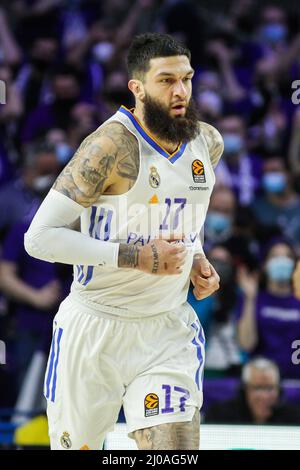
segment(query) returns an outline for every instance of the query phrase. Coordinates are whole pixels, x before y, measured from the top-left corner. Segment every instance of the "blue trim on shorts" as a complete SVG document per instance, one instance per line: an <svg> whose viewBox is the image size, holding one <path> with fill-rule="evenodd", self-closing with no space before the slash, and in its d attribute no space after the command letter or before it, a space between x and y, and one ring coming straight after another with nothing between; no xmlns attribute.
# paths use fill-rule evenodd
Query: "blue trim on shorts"
<svg viewBox="0 0 300 470"><path fill-rule="evenodd" d="M203 359L201 347L200 345L201 343L204 347L204 341L205 343L204 337L202 333L202 328L199 324L199 326L195 323L191 324L191 325L195 330L197 334L198 332L198 339L200 343L200 344L196 341L196 338L193 339L192 342L196 347L197 349L197 356L199 363L195 376L195 381L199 391L200 389L199 377L201 366L204 361ZM203 371L202 369L201 380L203 379ZM198 331L199 328L199 333Z"/></svg>
<svg viewBox="0 0 300 470"><path fill-rule="evenodd" d="M46 391L45 396L48 400L50 393L50 384L52 376L54 360L55 352L55 341L56 329L53 334L50 351L50 360L48 372L46 380Z"/></svg>
<svg viewBox="0 0 300 470"><path fill-rule="evenodd" d="M57 377L57 368L59 359L60 351L60 343L63 331L63 329L61 328L59 328L57 340L57 353L54 368L53 381L52 390L51 401L54 402L55 400L56 387Z"/></svg>

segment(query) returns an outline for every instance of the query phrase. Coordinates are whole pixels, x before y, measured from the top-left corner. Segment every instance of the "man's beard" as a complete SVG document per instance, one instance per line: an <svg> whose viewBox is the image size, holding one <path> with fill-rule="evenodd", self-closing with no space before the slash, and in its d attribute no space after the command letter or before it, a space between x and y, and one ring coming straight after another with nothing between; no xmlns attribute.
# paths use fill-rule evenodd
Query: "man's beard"
<svg viewBox="0 0 300 470"><path fill-rule="evenodd" d="M186 142L194 139L199 133L199 112L193 99L191 99L188 105L184 116L176 116L172 117L170 114L170 109L153 98L146 94L145 98L143 102L144 108L144 121L149 131L162 140L173 143L177 143L181 141Z"/></svg>

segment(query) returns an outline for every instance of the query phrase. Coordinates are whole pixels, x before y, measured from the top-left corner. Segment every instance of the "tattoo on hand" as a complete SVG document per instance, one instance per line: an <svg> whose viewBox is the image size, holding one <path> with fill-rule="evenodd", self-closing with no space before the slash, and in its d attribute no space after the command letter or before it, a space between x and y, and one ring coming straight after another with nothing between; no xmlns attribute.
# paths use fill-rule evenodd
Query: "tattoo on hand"
<svg viewBox="0 0 300 470"><path fill-rule="evenodd" d="M158 251L155 245L152 242L151 246L153 257L153 264L152 273L155 274L158 272L159 262Z"/></svg>

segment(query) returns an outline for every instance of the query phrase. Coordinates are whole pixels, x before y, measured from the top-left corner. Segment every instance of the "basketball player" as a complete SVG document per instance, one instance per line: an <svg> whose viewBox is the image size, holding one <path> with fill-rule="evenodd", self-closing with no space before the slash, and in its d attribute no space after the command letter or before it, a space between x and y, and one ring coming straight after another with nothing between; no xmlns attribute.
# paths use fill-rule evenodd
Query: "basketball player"
<svg viewBox="0 0 300 470"><path fill-rule="evenodd" d="M194 221L200 230L203 220L193 220L179 227L179 215L200 204L205 215L215 179L213 170L223 152L223 141L217 130L199 120L191 96L193 70L190 63L190 52L168 35L146 34L134 38L128 53L129 88L135 97L135 108L130 110L122 106L115 114L84 140L72 159L59 176L37 212L25 237L25 246L28 253L37 258L74 265L74 278L70 294L62 303L54 320L53 337L45 379L51 449L101 449L107 431L112 430L123 403L129 436L135 440L139 449L199 449L199 411L202 404L202 384L204 361L204 334L196 314L186 301L190 278L194 285L194 293L199 300L219 289L219 276L204 255L199 237L194 238ZM159 205L164 211L159 224L145 223ZM70 224L81 217L81 233L71 229Z"/></svg>

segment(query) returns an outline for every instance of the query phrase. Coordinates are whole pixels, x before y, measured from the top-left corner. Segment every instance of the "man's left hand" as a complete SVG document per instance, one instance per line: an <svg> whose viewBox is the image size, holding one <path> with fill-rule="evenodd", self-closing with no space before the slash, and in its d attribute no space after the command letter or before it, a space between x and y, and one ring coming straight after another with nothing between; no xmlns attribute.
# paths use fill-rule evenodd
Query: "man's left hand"
<svg viewBox="0 0 300 470"><path fill-rule="evenodd" d="M201 300L207 297L212 294L219 289L220 285L220 278L217 272L204 255L198 254L200 255L195 255L193 265L191 272L191 280L194 286L193 292L197 300Z"/></svg>

